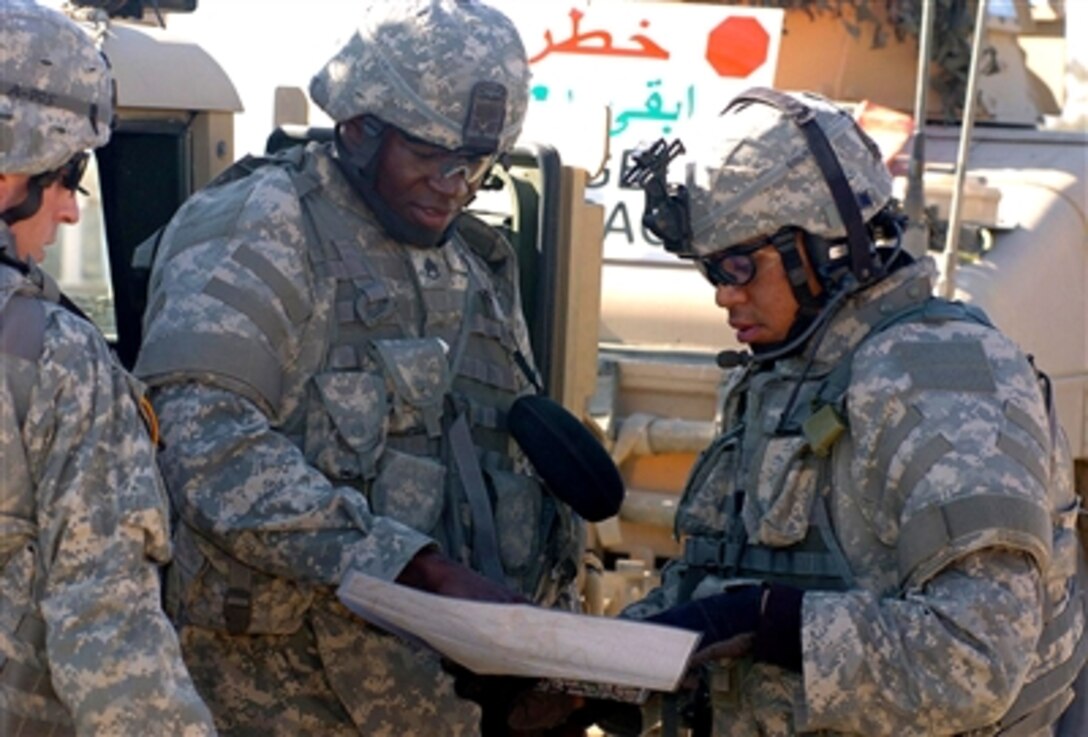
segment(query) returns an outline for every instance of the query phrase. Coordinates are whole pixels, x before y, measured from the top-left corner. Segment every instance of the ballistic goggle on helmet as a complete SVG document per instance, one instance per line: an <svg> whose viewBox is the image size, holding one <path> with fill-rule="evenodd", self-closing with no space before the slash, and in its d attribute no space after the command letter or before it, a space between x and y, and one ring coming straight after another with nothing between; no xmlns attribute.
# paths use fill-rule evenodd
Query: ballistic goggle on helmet
<svg viewBox="0 0 1088 737"><path fill-rule="evenodd" d="M396 128L411 141L476 156L510 151L520 133L529 101L529 67L522 41L512 22L498 10L474 0L387 0L371 3L365 11L363 24L347 43L314 77L309 90L313 101L337 123L367 115Z"/></svg>
<svg viewBox="0 0 1088 737"><path fill-rule="evenodd" d="M0 172L36 175L59 170L82 151L104 145L109 140L114 111L114 86L107 61L86 32L60 12L23 0L0 0Z"/></svg>
<svg viewBox="0 0 1088 737"><path fill-rule="evenodd" d="M769 236L793 227L829 241L844 241L849 254L851 270L860 282L872 277L871 240L864 225L885 206L891 197L892 178L875 143L860 128L849 113L821 97L807 93L783 93L764 88L753 88L737 96L716 120L707 147L693 154L684 185L663 181L664 168L685 150L678 141L668 146L663 140L635 156L636 163L624 179L646 190L645 226L663 240L666 249L684 258L703 259L730 249L743 249L762 236Z"/></svg>

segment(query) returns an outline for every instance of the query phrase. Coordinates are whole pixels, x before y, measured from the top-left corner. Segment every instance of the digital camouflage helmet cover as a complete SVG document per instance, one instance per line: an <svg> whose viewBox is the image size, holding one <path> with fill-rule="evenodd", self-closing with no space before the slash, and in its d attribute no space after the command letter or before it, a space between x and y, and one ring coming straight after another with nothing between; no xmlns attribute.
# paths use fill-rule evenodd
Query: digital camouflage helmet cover
<svg viewBox="0 0 1088 737"><path fill-rule="evenodd" d="M26 0L0 0L0 172L34 175L56 169L78 152L104 145L109 139L114 108L113 84L107 61L86 32L61 13Z"/></svg>
<svg viewBox="0 0 1088 737"><path fill-rule="evenodd" d="M849 213L842 213L822 164L808 137L789 111L743 94L716 119L715 136L706 138L706 147L699 150L700 159L708 164L691 168L686 186L690 199L692 246L696 256L707 256L727 248L791 226L828 240L847 238ZM862 223L866 223L886 205L892 195L892 179L876 145L847 111L812 93L793 93L782 96L800 103L823 134L847 184Z"/></svg>
<svg viewBox="0 0 1088 737"><path fill-rule="evenodd" d="M341 50L313 78L310 88L311 99L338 124L362 115L373 116L411 136L449 149L494 152L509 152L520 132L528 104L529 66L523 45L514 24L500 11L474 0L384 0L370 3L364 11L362 25Z"/></svg>

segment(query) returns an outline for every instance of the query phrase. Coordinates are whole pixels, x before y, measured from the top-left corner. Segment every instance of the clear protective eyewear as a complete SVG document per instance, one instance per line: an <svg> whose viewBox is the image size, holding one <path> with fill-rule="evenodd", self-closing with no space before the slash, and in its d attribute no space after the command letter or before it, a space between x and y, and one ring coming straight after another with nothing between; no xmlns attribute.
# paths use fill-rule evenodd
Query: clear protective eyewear
<svg viewBox="0 0 1088 737"><path fill-rule="evenodd" d="M695 266L713 286L744 286L752 283L756 273L755 256L756 250L762 250L768 246L777 246L792 243L795 236L795 230L787 228L779 231L773 235L764 236L757 241L723 249L714 254L695 259Z"/></svg>
<svg viewBox="0 0 1088 737"><path fill-rule="evenodd" d="M429 176L435 176L443 178L451 178L459 175L463 176L468 184L475 184L483 179L499 159L496 152L484 153L459 150L453 151L413 137L398 131L412 155Z"/></svg>

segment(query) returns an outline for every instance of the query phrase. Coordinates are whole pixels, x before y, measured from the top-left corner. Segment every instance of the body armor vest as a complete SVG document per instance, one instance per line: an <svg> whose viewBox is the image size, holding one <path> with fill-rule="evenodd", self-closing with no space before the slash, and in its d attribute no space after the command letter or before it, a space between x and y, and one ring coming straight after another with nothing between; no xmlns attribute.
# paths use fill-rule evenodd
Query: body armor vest
<svg viewBox="0 0 1088 737"><path fill-rule="evenodd" d="M525 530L524 523L543 519L555 522L559 508L528 471L525 461L512 447L506 427L506 413L515 398L531 390L535 380L512 328L511 308L489 284L497 279L458 231L442 249L416 249L388 243L362 253L336 226L347 227L342 219L320 215L329 202L316 197L305 205L317 224L319 249L311 250L313 269L320 278L335 279L335 303L321 371L312 380L318 391L311 394L303 445L307 458L329 476L366 492L374 512L392 517L434 537L448 554L532 597L537 591L538 563L549 529ZM384 437L368 437L361 455L355 442L346 456L330 447L321 412L340 412L331 398L330 380L342 380L350 374L372 394L385 393L391 403L384 416L370 417L373 427L384 427ZM436 490L428 499L399 493L404 479L418 479L421 487Z"/></svg>
<svg viewBox="0 0 1088 737"><path fill-rule="evenodd" d="M967 305L931 298L882 318L831 370L795 379L768 372L746 372L727 397L724 415L738 420L706 450L693 470L678 511L677 534L685 533L678 603L718 592L726 580L747 579L782 583L808 590L843 590L853 586L853 575L829 521L828 500L835 442L846 430L844 405L854 353L868 339L893 326L912 321L971 321L993 327L983 313ZM976 734L1024 737L1055 723L1073 698L1069 688L1088 659L1088 637L1082 637L1067 659L1054 658L1055 645L1072 632L1083 631L1088 613L1088 592L1083 590L1084 572L1074 577L1070 561L1055 562L1047 581L1048 598L1044 606L1044 627L1036 652L1045 667L1031 678L1000 722ZM782 538L781 547L750 541L749 528L771 524ZM1069 545L1057 542L1068 536L1070 523L1054 520L1055 558L1070 556ZM1041 374L1055 449L1062 446L1046 376ZM722 498L721 489L731 489L724 508L711 512L704 506L688 516L686 510L704 499ZM764 462L772 445L775 457L789 459L780 466ZM766 497L752 502L753 490L770 490ZM1052 465L1060 466L1060 450L1056 450ZM796 514L777 514L788 507Z"/></svg>
<svg viewBox="0 0 1088 737"><path fill-rule="evenodd" d="M512 249L495 231L470 216L462 215L451 239L437 249L410 248L389 239L374 222L343 210L322 194L317 178L305 169L305 153L298 147L273 158L243 161L219 177L217 184L235 180L263 165L280 165L291 180L300 201L309 263L319 291L331 290L333 305L325 332L312 338L320 355L317 368L306 382L304 404L282 430L303 452L308 462L334 482L363 492L375 514L390 517L436 539L446 554L543 605L554 603L575 576L581 553L578 523L569 509L545 491L507 432L506 413L516 397L532 391L538 380L526 356L530 348L517 331L516 269ZM251 628L254 572L229 558L229 587L222 612L229 632L262 632L263 626Z"/></svg>

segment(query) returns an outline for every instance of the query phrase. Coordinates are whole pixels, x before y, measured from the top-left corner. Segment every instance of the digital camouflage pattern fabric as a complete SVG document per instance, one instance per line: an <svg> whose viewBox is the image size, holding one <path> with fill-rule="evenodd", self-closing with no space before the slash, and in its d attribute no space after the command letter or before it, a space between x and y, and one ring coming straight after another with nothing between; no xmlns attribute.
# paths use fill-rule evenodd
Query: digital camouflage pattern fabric
<svg viewBox="0 0 1088 737"><path fill-rule="evenodd" d="M39 6L29 0L1 0L0 5L0 172L34 174L55 169L79 151L104 145L109 137L113 113L113 88L107 61L96 49L82 29L57 11Z"/></svg>
<svg viewBox="0 0 1088 737"><path fill-rule="evenodd" d="M473 87L480 82L495 82L505 88L504 100L489 104L503 105L502 130L480 131L498 137L499 151L509 151L519 135L528 105L529 66L519 34L511 21L499 11L475 0L376 0L363 9L364 25L312 80L310 96L333 120L340 122L368 113L422 140L453 150L466 146L464 126L469 116Z"/></svg>
<svg viewBox="0 0 1088 737"><path fill-rule="evenodd" d="M387 236L339 170L329 145L310 145L238 179L213 186L189 199L164 233L154 270L145 341L136 369L153 387L166 444L160 463L182 521L169 590L187 661L222 730L230 734L476 734L480 717L477 705L459 698L436 656L370 626L341 608L333 593L344 574L354 569L392 581L422 547L438 544L448 556L480 569L475 530L493 524L503 583L544 605L570 605L582 534L570 511L545 493L505 429L505 409L531 385L515 354L532 363L511 250L496 233L484 247L457 234L439 248L409 248ZM467 417L475 454L494 494L493 520L475 520L449 442L451 421Z"/></svg>
<svg viewBox="0 0 1088 737"><path fill-rule="evenodd" d="M712 163L690 167L686 183L690 200L690 212L694 255L707 256L773 232L786 223L827 239L845 238L847 232L819 166L798 126L777 108L756 102L731 106L694 141L692 159ZM811 109L840 163L858 203L862 221L866 222L889 202L893 182L874 142L863 132L848 112L813 94L795 92L794 97Z"/></svg>
<svg viewBox="0 0 1088 737"><path fill-rule="evenodd" d="M851 297L832 320L785 425L793 431L775 432L812 348L763 370L743 369L734 374L725 407L725 434L700 458L678 507L677 533L687 538L684 556L666 567L661 587L627 610L626 616L643 617L676 604L687 575L697 574L694 598L722 590L730 575L709 562L739 534L749 547L739 556L738 575L787 582L807 589L803 605L803 675L760 662L717 663L710 669L714 735L733 737L775 737L812 732L848 735L994 734L996 726L1018 725L1016 734L1045 735L1073 696L1068 686L1084 658L1085 598L1072 579L1076 567L1075 502L1068 451L1061 431L1050 419L1035 371L1016 346L995 329L969 319L941 319L937 313L892 325L863 340L882 319L925 302L936 269L928 258ZM851 366L841 409L846 428L825 459L813 452L813 432L803 424L820 405L816 393L844 360Z"/></svg>
<svg viewBox="0 0 1088 737"><path fill-rule="evenodd" d="M28 277L0 263L0 489L0 731L9 736L47 734L114 735L170 734L191 737L215 734L212 720L183 667L175 631L161 609L159 566L171 556L167 499L155 466L154 450L136 403L142 388L115 363L104 340L93 326L54 303L57 285L33 266ZM9 229L0 223L0 251L15 252Z"/></svg>

